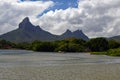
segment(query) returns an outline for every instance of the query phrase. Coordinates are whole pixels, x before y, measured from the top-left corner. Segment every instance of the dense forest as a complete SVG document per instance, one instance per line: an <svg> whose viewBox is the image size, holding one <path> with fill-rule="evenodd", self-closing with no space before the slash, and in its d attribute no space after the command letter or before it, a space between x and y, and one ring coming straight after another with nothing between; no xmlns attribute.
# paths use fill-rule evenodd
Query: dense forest
<svg viewBox="0 0 120 80"><path fill-rule="evenodd" d="M112 54L112 56L114 51L116 51L114 52L118 51L117 54L118 57L120 53L119 50L120 52L120 42L118 41L112 40L108 40L104 38L98 38L90 39L89 41L81 40L83 39L68 38L69 39L54 41L46 42L38 41L28 42L30 43L26 42L18 43L14 43L4 40L0 40L0 49L21 49L30 50L44 52L93 52L90 54L109 54L107 55L111 54L110 55ZM112 53L109 52L113 51Z"/></svg>

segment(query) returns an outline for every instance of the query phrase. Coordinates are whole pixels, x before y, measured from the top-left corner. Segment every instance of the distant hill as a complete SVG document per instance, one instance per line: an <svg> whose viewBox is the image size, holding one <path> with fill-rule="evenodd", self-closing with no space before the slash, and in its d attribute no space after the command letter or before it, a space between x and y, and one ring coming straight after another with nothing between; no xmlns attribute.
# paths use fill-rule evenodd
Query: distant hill
<svg viewBox="0 0 120 80"><path fill-rule="evenodd" d="M117 40L120 40L120 35L112 37L108 38L110 39Z"/></svg>
<svg viewBox="0 0 120 80"><path fill-rule="evenodd" d="M64 33L61 35L54 35L46 31L41 29L40 26L35 26L30 22L28 17L27 17L19 24L19 28L15 30L11 31L0 36L0 39L4 39L12 42L28 42L36 40L47 41L55 40L59 40L72 37L79 39L89 40L89 39L81 30L77 30L73 32L72 32L69 30L68 30Z"/></svg>

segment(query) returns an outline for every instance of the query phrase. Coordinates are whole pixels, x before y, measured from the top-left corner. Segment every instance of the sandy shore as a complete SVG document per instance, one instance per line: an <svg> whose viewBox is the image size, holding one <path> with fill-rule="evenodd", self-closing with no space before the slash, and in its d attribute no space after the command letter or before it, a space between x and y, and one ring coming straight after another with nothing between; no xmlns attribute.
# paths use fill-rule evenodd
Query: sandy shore
<svg viewBox="0 0 120 80"><path fill-rule="evenodd" d="M0 55L0 80L119 80L120 78L120 64L118 63L119 59L119 58L110 57L104 56L91 56L87 54L84 55L78 54L73 55L73 54L36 54L24 54L20 55ZM115 62L117 58L117 63L111 63L105 61L111 61L114 60ZM90 65L89 63L90 60ZM99 62L101 63L96 63Z"/></svg>

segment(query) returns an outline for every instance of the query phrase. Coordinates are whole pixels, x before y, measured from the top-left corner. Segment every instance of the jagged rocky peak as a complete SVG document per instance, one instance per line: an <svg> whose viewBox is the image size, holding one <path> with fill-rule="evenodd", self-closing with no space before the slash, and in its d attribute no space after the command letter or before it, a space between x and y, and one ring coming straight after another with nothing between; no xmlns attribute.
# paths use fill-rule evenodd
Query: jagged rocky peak
<svg viewBox="0 0 120 80"><path fill-rule="evenodd" d="M73 31L75 32L82 32L82 30L78 30L80 29Z"/></svg>
<svg viewBox="0 0 120 80"><path fill-rule="evenodd" d="M25 17L23 20L23 22L29 22L29 17Z"/></svg>
<svg viewBox="0 0 120 80"><path fill-rule="evenodd" d="M71 33L71 32L68 28L65 33Z"/></svg>
<svg viewBox="0 0 120 80"><path fill-rule="evenodd" d="M83 31L81 30L77 30L72 33L76 33L83 34Z"/></svg>
<svg viewBox="0 0 120 80"><path fill-rule="evenodd" d="M63 34L84 34L82 30L79 30L79 29L72 32L71 30L67 29L65 33Z"/></svg>
<svg viewBox="0 0 120 80"><path fill-rule="evenodd" d="M71 35L73 33L68 29L61 35Z"/></svg>
<svg viewBox="0 0 120 80"><path fill-rule="evenodd" d="M67 29L65 33L83 33L83 31L78 29L79 30L76 30L72 32L71 30Z"/></svg>
<svg viewBox="0 0 120 80"><path fill-rule="evenodd" d="M34 27L30 21L28 17L24 18L23 21L19 24L19 28L28 29Z"/></svg>
<svg viewBox="0 0 120 80"><path fill-rule="evenodd" d="M20 24L25 24L30 23L29 17L25 17Z"/></svg>
<svg viewBox="0 0 120 80"><path fill-rule="evenodd" d="M81 31L83 30L79 30L79 29L75 31L71 32L68 28L68 30L66 30L66 32L61 35L62 40L63 39L73 37L79 39L80 39L80 38L85 40L89 40L89 38Z"/></svg>
<svg viewBox="0 0 120 80"><path fill-rule="evenodd" d="M82 30L77 30L73 32L74 35L79 36L84 36L85 37L86 36L87 37L83 32Z"/></svg>

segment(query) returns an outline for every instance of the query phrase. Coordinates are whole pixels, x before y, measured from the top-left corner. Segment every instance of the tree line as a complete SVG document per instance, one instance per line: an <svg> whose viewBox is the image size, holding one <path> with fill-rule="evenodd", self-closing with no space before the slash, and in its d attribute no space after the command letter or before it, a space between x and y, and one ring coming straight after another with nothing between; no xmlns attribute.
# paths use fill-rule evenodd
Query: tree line
<svg viewBox="0 0 120 80"><path fill-rule="evenodd" d="M14 43L4 40L0 40L0 49L21 49L30 50L44 52L101 52L106 51L110 49L112 49L119 48L120 46L120 42L118 41L112 40L108 40L104 38L98 38L90 39L89 41L81 40L83 39L68 38L69 39L55 41L51 41L47 42L37 41L37 40L32 42L28 42Z"/></svg>

